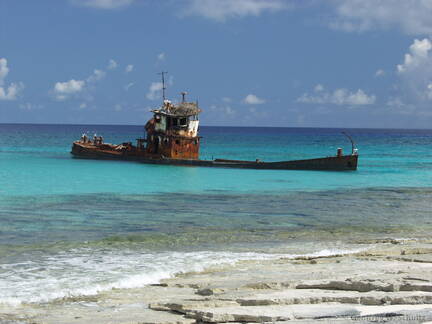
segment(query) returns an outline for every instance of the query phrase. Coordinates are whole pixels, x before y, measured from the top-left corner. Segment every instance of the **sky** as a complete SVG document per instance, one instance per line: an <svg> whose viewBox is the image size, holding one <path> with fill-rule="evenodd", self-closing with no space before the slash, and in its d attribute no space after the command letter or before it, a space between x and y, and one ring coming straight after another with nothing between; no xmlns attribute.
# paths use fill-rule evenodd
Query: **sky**
<svg viewBox="0 0 432 324"><path fill-rule="evenodd" d="M160 71L167 71L167 97L174 102L180 101L180 91L187 91L189 101L198 101L203 112L200 117L201 125L214 126L333 127L389 128L432 128L432 0L38 0L0 0L0 123L120 124L143 125L151 115L149 111L161 105Z"/></svg>

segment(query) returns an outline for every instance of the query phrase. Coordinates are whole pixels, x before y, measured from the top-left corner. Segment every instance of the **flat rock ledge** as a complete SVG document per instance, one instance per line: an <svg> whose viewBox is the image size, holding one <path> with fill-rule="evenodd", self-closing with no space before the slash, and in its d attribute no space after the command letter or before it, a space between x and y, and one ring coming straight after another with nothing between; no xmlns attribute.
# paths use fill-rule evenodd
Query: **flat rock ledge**
<svg viewBox="0 0 432 324"><path fill-rule="evenodd" d="M378 322L397 323L421 323L432 322L432 249L430 244L411 242L406 244L378 244L374 250L361 253L328 257L285 259L258 261L244 261L232 266L221 266L198 273L181 274L174 278L165 280L158 284L135 289L115 289L92 296L67 298L43 304L27 304L14 307L0 304L0 324L18 323L47 324L105 324L110 323L141 324L268 323L374 323Z"/></svg>
<svg viewBox="0 0 432 324"><path fill-rule="evenodd" d="M432 321L432 293L423 291L397 292L368 291L368 292L311 289L288 289L279 291L269 291L258 293L251 293L247 296L236 297L237 293L230 293L219 295L214 298L181 300L176 302L162 303L152 303L149 307L154 310L161 311L169 311L182 314L187 318L193 318L199 323L220 323L239 322L256 323L331 318L339 319L344 318L348 320L357 320L363 316L379 315L399 312L392 316L400 316L401 311L423 310L425 312L430 312L430 317Z"/></svg>

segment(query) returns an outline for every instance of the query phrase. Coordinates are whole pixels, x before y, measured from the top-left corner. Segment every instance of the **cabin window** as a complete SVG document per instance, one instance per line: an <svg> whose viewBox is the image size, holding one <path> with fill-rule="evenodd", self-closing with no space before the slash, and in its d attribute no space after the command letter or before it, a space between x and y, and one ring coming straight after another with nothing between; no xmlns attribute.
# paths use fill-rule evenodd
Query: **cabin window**
<svg viewBox="0 0 432 324"><path fill-rule="evenodd" d="M155 121L156 123L160 123L161 121L161 116L159 115L155 115Z"/></svg>
<svg viewBox="0 0 432 324"><path fill-rule="evenodd" d="M188 119L186 118L180 118L179 121L179 126L187 126L188 124Z"/></svg>
<svg viewBox="0 0 432 324"><path fill-rule="evenodd" d="M181 141L177 140L174 142L178 145L181 143L179 142Z"/></svg>
<svg viewBox="0 0 432 324"><path fill-rule="evenodd" d="M174 126L178 126L178 119L177 118L173 118L172 121L172 125Z"/></svg>

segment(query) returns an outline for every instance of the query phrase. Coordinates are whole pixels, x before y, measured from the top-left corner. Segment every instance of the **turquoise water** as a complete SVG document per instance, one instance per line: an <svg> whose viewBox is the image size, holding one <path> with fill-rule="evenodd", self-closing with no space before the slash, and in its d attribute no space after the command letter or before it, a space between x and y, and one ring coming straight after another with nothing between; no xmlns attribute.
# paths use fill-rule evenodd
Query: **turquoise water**
<svg viewBox="0 0 432 324"><path fill-rule="evenodd" d="M82 160L71 158L70 144L84 132L102 134L107 142L117 143L134 140L142 135L143 127L127 126L28 125L0 125L0 303L39 302L72 295L90 294L115 287L138 287L182 271L199 270L217 264L239 260L316 253L328 254L367 248L367 241L385 237L400 238L428 237L432 228L432 130L385 130L345 129L356 141L360 155L358 172L331 172L221 169L149 165L131 162ZM202 158L260 159L266 161L288 160L334 155L339 146L350 153L350 143L341 133L342 129L202 127Z"/></svg>
<svg viewBox="0 0 432 324"><path fill-rule="evenodd" d="M359 170L354 173L296 171L284 172L276 171L232 170L163 166L107 161L92 161L71 159L69 152L71 142L79 137L84 130L103 134L106 141L116 143L128 140L133 141L142 134L142 128L130 126L60 126L2 125L0 132L0 159L1 196L98 193L142 194L166 192L190 192L196 193L213 191L242 192L256 193L293 190L326 190L330 189L402 186L406 187L429 186L432 179L432 148L431 131L365 130L348 130L356 140L360 154ZM338 146L343 147L345 152L350 152L350 143L335 129L234 128L203 127L200 133L204 136L201 154L202 159L220 158L253 159L259 158L265 161L298 159L334 155Z"/></svg>

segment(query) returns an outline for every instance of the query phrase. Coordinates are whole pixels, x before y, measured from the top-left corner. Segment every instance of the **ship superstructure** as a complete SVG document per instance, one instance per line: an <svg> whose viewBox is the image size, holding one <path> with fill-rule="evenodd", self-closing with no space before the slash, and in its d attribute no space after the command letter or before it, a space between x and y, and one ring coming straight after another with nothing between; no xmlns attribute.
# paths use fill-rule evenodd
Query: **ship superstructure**
<svg viewBox="0 0 432 324"><path fill-rule="evenodd" d="M166 158L179 159L198 159L199 155L200 137L198 136L199 122L198 116L201 111L197 103L185 101L186 92L182 92L182 102L178 104L173 104L168 100L165 99L161 108L153 110L153 118L146 123L145 128L147 136L146 141L146 153L153 155L159 155Z"/></svg>

